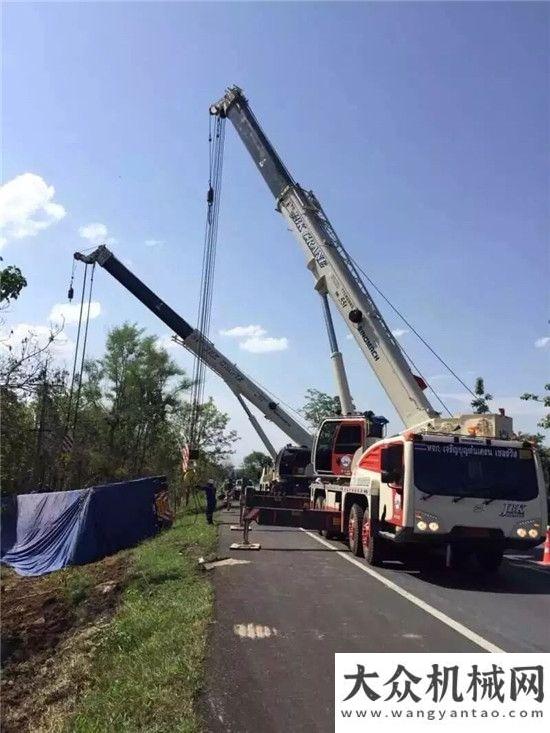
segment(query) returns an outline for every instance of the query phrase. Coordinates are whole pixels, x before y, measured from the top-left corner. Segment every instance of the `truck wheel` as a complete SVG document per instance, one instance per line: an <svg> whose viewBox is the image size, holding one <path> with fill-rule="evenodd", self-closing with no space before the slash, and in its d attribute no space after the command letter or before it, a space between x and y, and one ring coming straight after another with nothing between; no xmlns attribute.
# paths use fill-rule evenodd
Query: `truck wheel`
<svg viewBox="0 0 550 733"><path fill-rule="evenodd" d="M363 545L362 540L363 520L364 512L361 506L357 504L353 504L350 511L348 522L348 544L351 551L356 557L363 557Z"/></svg>
<svg viewBox="0 0 550 733"><path fill-rule="evenodd" d="M481 570L487 573L492 573L497 572L502 562L504 551L502 546L491 546L485 548L481 547L475 550L474 553L475 559Z"/></svg>
<svg viewBox="0 0 550 733"><path fill-rule="evenodd" d="M370 565L375 566L380 565L383 561L385 553L384 550L384 541L377 533L375 524L371 519L369 509L365 509L362 527L362 541L364 557Z"/></svg>
<svg viewBox="0 0 550 733"><path fill-rule="evenodd" d="M314 505L315 510L320 510L324 509L325 501L324 497L318 496L315 500ZM323 530L319 529L318 531L319 535L323 535Z"/></svg>

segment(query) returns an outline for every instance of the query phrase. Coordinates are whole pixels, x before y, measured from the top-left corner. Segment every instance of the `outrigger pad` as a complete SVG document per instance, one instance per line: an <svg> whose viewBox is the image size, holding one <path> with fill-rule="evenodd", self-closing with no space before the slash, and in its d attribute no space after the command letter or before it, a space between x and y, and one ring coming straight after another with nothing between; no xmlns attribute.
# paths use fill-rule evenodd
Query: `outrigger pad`
<svg viewBox="0 0 550 733"><path fill-rule="evenodd" d="M258 543L233 543L230 545L230 549L235 550L260 550L262 546Z"/></svg>

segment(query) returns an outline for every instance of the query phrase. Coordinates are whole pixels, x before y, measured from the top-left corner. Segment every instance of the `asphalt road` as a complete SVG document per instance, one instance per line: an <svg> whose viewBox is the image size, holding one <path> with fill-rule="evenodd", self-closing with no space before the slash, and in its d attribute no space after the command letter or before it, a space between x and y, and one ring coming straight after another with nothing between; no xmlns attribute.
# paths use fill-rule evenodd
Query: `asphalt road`
<svg viewBox="0 0 550 733"><path fill-rule="evenodd" d="M288 528L254 526L250 539L261 543L261 551L232 551L228 546L242 537L228 526L237 521L238 513L223 511L217 515L220 531L219 558L234 558L241 563L216 567L212 571L216 596L216 609L207 668L208 682L202 704L209 733L285 733L289 731L328 732L333 730L333 669L335 652L409 652L550 651L550 570L537 565L533 555L508 555L498 575L487 578L473 572L459 574L448 571L440 559L407 564L395 562L376 570L353 557L342 543L325 541L316 534Z"/></svg>

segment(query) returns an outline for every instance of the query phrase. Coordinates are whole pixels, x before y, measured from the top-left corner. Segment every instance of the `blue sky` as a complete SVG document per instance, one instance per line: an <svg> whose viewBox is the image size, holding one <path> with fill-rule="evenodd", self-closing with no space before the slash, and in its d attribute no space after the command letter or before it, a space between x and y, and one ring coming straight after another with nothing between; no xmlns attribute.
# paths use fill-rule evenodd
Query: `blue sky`
<svg viewBox="0 0 550 733"><path fill-rule="evenodd" d="M30 285L8 315L9 325L47 326L52 307L65 302L73 250L92 246L78 231L98 222L97 237L113 239L112 250L190 322L196 321L208 170L208 108L233 82L243 87L260 122L297 180L317 193L347 249L433 345L470 384L480 374L495 397L493 407L506 406L520 429L535 429L537 408L516 398L524 391L540 392L549 374L548 278L549 274L549 5L541 3L9 3L3 8L3 181L32 173L8 189L8 226L1 256L24 270ZM228 124L211 337L218 347L290 405L301 407L308 386L335 392L319 302L302 254L233 129ZM163 337L167 330L100 269L94 292L101 311L90 327L90 355L101 353L107 330L127 319ZM335 321L357 407L388 415L393 431L401 428L395 412L342 323ZM400 340L456 413L468 406L463 387L442 376L444 371L409 332ZM237 404L217 378L209 377L206 390L231 417L241 436L236 459L260 445ZM287 349L253 353L241 347L245 340L220 335L219 331L247 325L261 326L268 338L287 339ZM66 356L77 328L68 323ZM407 328L385 310L391 328ZM175 348L174 357L190 368L190 360ZM287 441L275 430L269 431L279 446Z"/></svg>

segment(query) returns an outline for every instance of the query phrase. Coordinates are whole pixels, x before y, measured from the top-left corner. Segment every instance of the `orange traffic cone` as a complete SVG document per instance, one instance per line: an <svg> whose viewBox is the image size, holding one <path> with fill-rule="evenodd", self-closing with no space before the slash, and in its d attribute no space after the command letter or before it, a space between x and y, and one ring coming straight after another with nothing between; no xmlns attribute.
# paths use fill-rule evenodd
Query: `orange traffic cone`
<svg viewBox="0 0 550 733"><path fill-rule="evenodd" d="M547 529L546 537L543 549L543 555L542 559L539 564L547 566L550 566L550 525Z"/></svg>

